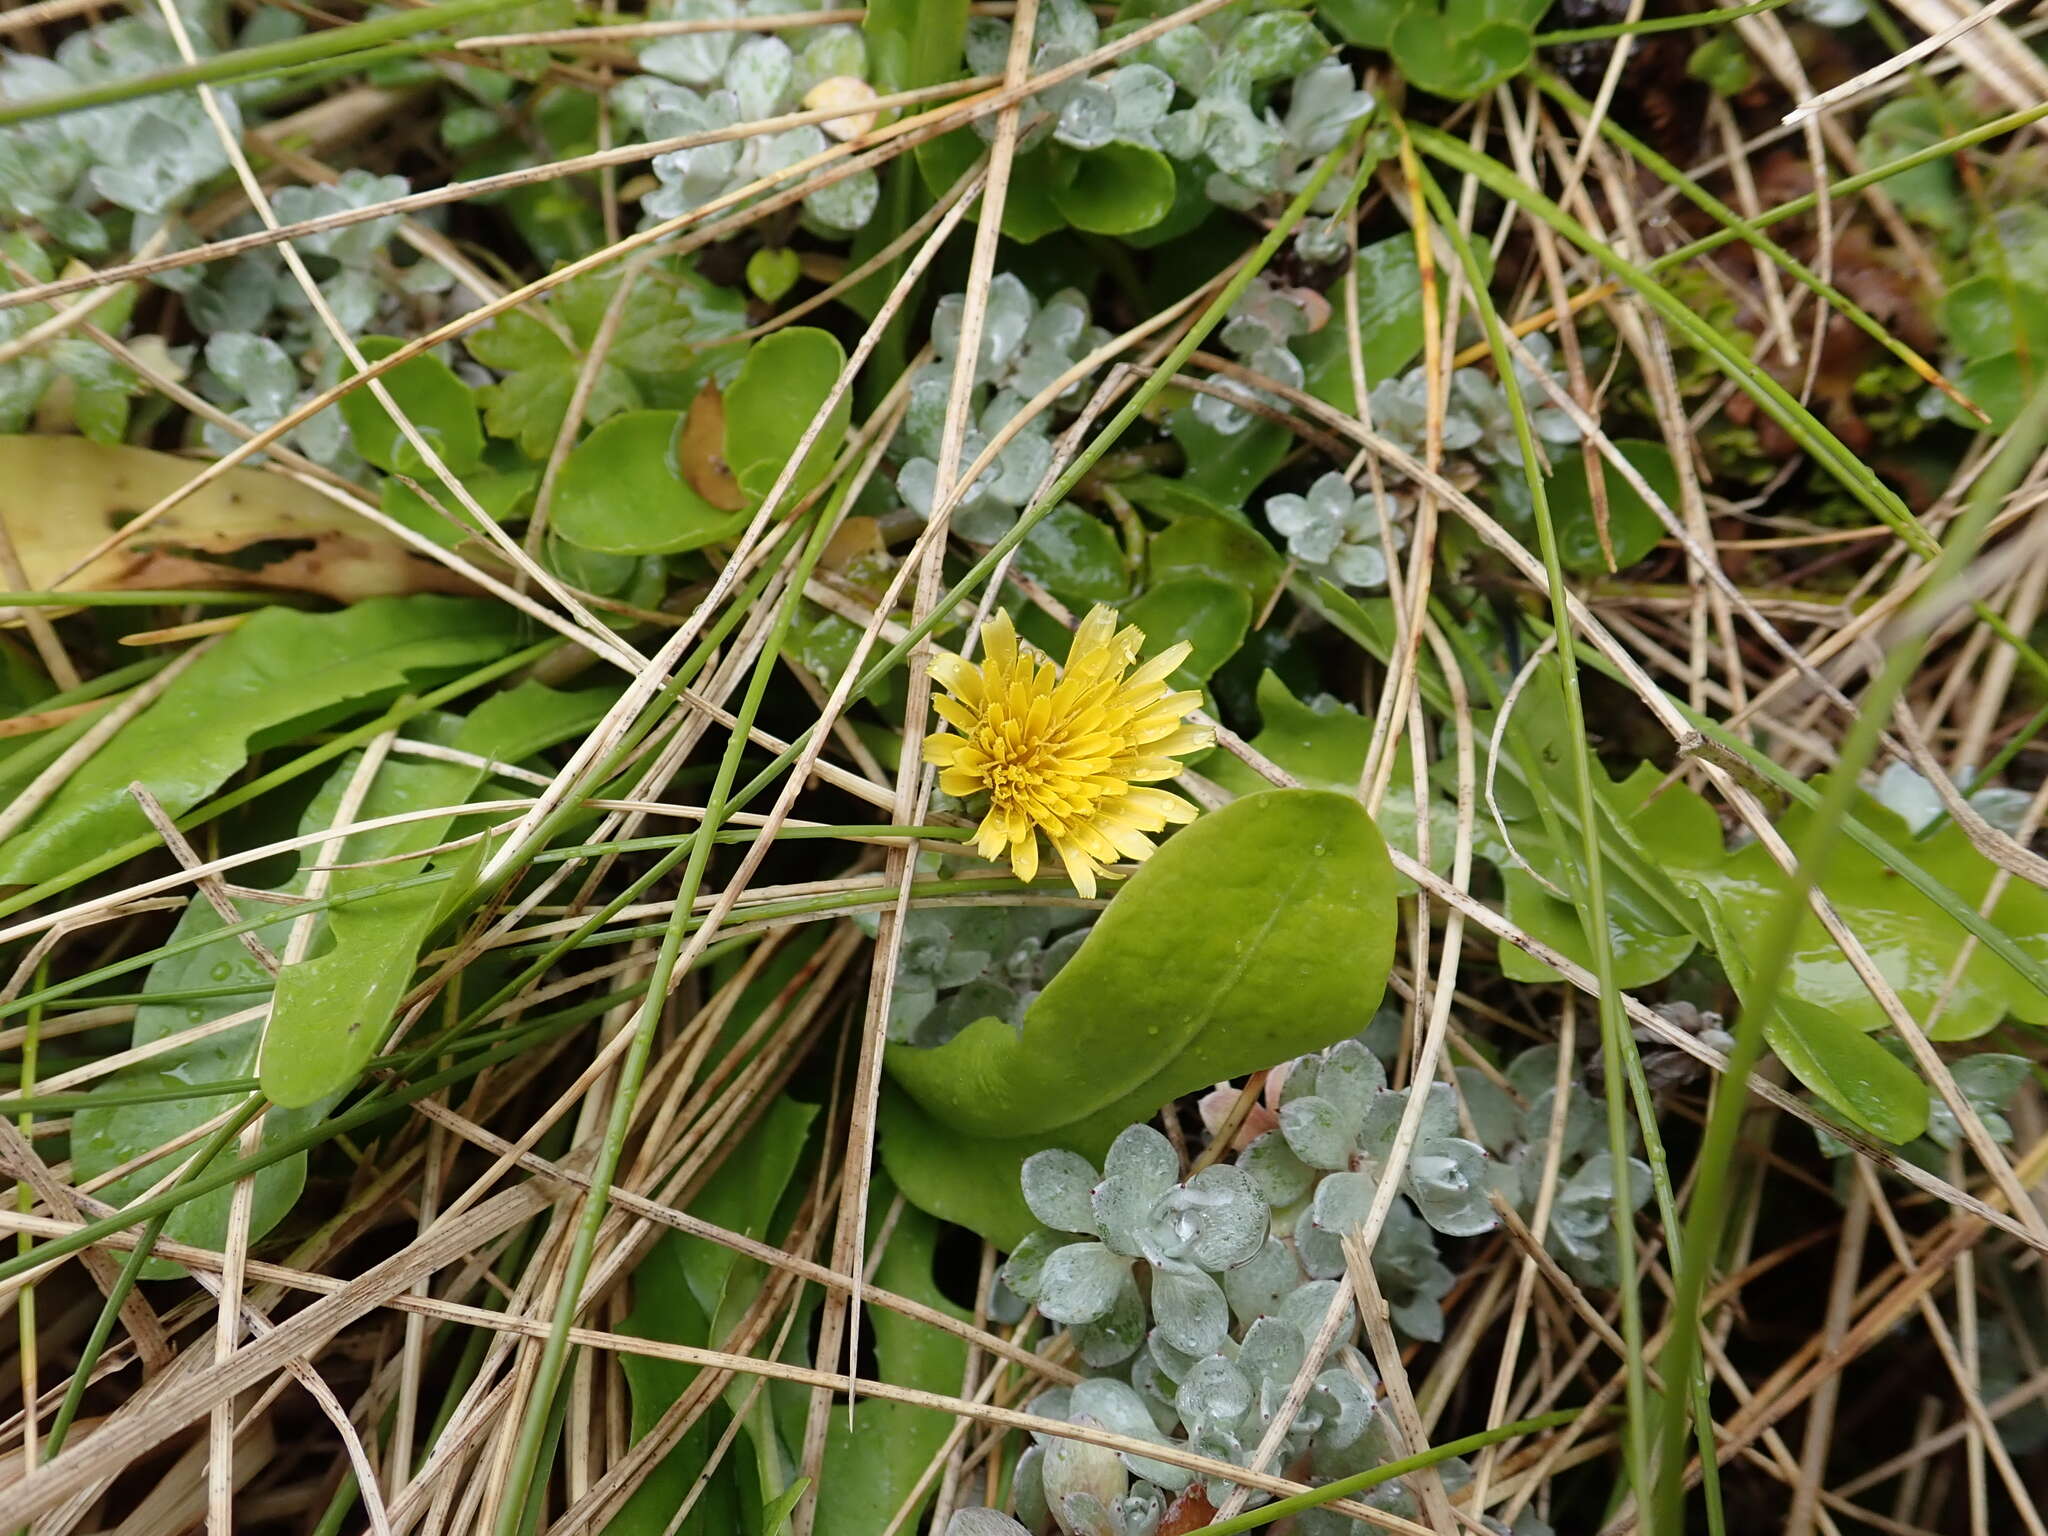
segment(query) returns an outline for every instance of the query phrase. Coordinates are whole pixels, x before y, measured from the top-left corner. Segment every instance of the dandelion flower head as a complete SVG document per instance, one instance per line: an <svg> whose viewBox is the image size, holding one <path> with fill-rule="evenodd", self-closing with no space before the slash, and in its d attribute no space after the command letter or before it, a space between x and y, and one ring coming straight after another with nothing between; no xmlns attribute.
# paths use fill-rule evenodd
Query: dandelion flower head
<svg viewBox="0 0 2048 1536"><path fill-rule="evenodd" d="M1177 759L1212 744L1212 732L1184 722L1201 694L1171 689L1166 681L1192 650L1185 641L1140 664L1141 630L1119 625L1114 611L1098 605L1076 629L1064 667L1020 643L1008 614L1000 612L981 629L983 659L979 665L945 652L933 659L930 672L950 696L935 698L934 708L951 729L927 736L923 753L939 770L942 790L963 798L986 792L989 808L976 833L977 849L984 859L1008 859L1018 879L1030 881L1038 871L1042 831L1081 894L1092 897L1108 863L1145 860L1154 850L1150 835L1195 818L1194 806L1163 790L1146 787L1178 776L1185 765Z"/></svg>

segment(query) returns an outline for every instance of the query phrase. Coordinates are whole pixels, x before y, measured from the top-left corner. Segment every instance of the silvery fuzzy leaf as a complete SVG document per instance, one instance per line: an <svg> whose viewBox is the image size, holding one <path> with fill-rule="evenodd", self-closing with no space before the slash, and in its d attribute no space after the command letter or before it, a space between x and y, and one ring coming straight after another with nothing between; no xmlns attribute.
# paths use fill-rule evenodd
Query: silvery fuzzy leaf
<svg viewBox="0 0 2048 1536"><path fill-rule="evenodd" d="M1148 1183L1135 1176L1107 1176L1094 1186L1091 1198L1091 1211L1098 1233L1114 1251L1132 1258L1144 1256L1157 1247L1151 1229L1161 1200Z"/></svg>
<svg viewBox="0 0 2048 1536"><path fill-rule="evenodd" d="M1484 1150L1473 1142L1455 1137L1447 1137L1418 1142L1409 1160L1405 1188L1430 1226L1446 1235L1468 1237L1492 1230L1498 1221L1489 1199L1488 1161Z"/></svg>
<svg viewBox="0 0 2048 1536"><path fill-rule="evenodd" d="M924 517L930 518L936 487L937 464L928 458L918 457L907 461L897 475L897 489L907 505Z"/></svg>
<svg viewBox="0 0 2048 1536"><path fill-rule="evenodd" d="M1356 1309L1348 1299L1348 1292L1342 1283L1332 1278L1312 1279L1298 1287L1283 1300L1279 1317L1296 1328L1311 1347L1320 1333L1324 1320L1333 1301L1345 1295L1344 1314L1334 1341L1337 1345L1348 1343L1354 1335L1356 1326Z"/></svg>
<svg viewBox="0 0 2048 1536"><path fill-rule="evenodd" d="M1371 1159L1383 1161L1390 1155L1413 1089L1387 1090L1376 1097L1366 1116L1358 1137L1360 1149ZM1439 1081L1428 1084L1416 1132L1416 1142L1456 1136L1460 1129L1455 1094L1449 1085Z"/></svg>
<svg viewBox="0 0 2048 1536"><path fill-rule="evenodd" d="M1299 1262L1285 1244L1269 1236L1259 1251L1247 1262L1225 1272L1221 1278L1227 1301L1240 1324L1250 1324L1276 1310L1282 1297L1300 1284L1303 1278Z"/></svg>
<svg viewBox="0 0 2048 1536"><path fill-rule="evenodd" d="M1107 1526L1109 1508L1120 1501L1128 1486L1128 1474L1118 1452L1083 1441L1054 1437L1046 1447L1040 1473L1045 1499L1062 1529L1074 1536L1092 1536L1099 1530L1113 1536ZM1100 1428L1108 1427L1079 1412L1069 1422ZM1073 1517L1093 1507L1094 1523L1085 1523Z"/></svg>
<svg viewBox="0 0 2048 1536"><path fill-rule="evenodd" d="M810 217L834 232L851 232L864 228L872 217L879 202L879 180L871 170L861 170L805 196L803 207Z"/></svg>
<svg viewBox="0 0 2048 1536"><path fill-rule="evenodd" d="M1318 1404L1323 1414L1323 1423L1318 1433L1319 1442L1338 1450L1353 1443L1363 1434L1374 1412L1374 1399L1348 1372L1340 1369L1329 1369L1319 1375L1311 1396L1323 1398Z"/></svg>
<svg viewBox="0 0 2048 1536"><path fill-rule="evenodd" d="M1104 147L1113 141L1116 131L1116 103L1108 88L1094 81L1086 81L1081 90L1072 94L1062 106L1053 135L1058 142L1070 148L1084 152Z"/></svg>
<svg viewBox="0 0 2048 1536"><path fill-rule="evenodd" d="M1359 1126L1331 1101L1314 1094L1283 1103L1279 1113L1281 1133L1293 1154L1311 1168L1342 1169L1349 1166Z"/></svg>
<svg viewBox="0 0 2048 1536"><path fill-rule="evenodd" d="M1001 450L995 461L991 495L1006 506L1021 507L1031 499L1052 463L1053 449L1050 438L1041 429L1021 431Z"/></svg>
<svg viewBox="0 0 2048 1536"><path fill-rule="evenodd" d="M1365 1173L1337 1172L1325 1177L1319 1185L1310 1208L1310 1221L1313 1228L1340 1240L1348 1233L1361 1227L1368 1218L1376 1190L1376 1181Z"/></svg>
<svg viewBox="0 0 2048 1536"><path fill-rule="evenodd" d="M1268 1232L1268 1208L1249 1176L1235 1166L1215 1165L1201 1171L1167 1199L1168 1206L1186 1241L1186 1257L1201 1268L1214 1274L1247 1262L1260 1251Z"/></svg>
<svg viewBox="0 0 2048 1536"><path fill-rule="evenodd" d="M1216 67L1216 48L1197 26L1182 26L1164 34L1145 46L1139 56L1160 68L1182 88L1196 93L1205 85Z"/></svg>
<svg viewBox="0 0 2048 1536"><path fill-rule="evenodd" d="M1275 81L1300 74L1330 51L1330 46L1306 12L1274 11L1248 18L1232 32L1228 45L1231 56L1256 81ZM1303 88L1298 80L1295 87L1297 93Z"/></svg>
<svg viewBox="0 0 2048 1536"><path fill-rule="evenodd" d="M1265 505L1265 514L1275 531L1285 539L1290 554L1301 563L1319 565L1328 562L1336 551L1342 530L1340 523L1325 516L1306 498L1292 493L1282 493L1268 498Z"/></svg>
<svg viewBox="0 0 2048 1536"><path fill-rule="evenodd" d="M1444 1319L1438 1297L1419 1295L1400 1302L1389 1301L1389 1319L1400 1333L1413 1340L1429 1343L1441 1342L1444 1334Z"/></svg>
<svg viewBox="0 0 2048 1536"><path fill-rule="evenodd" d="M1332 1279L1345 1273L1347 1261L1339 1234L1322 1230L1306 1222L1297 1222L1294 1234L1294 1243L1302 1268L1312 1278L1318 1280Z"/></svg>
<svg viewBox="0 0 2048 1536"><path fill-rule="evenodd" d="M1145 1341L1147 1325L1146 1310L1133 1278L1127 1274L1109 1311L1095 1321L1075 1326L1072 1331L1076 1345L1085 1363L1092 1368L1103 1369L1129 1359Z"/></svg>
<svg viewBox="0 0 2048 1536"><path fill-rule="evenodd" d="M1238 1158L1236 1166L1243 1170L1270 1209L1283 1209L1293 1206L1309 1194L1316 1175L1289 1147L1282 1132L1270 1131L1257 1138Z"/></svg>
<svg viewBox="0 0 2048 1536"><path fill-rule="evenodd" d="M1246 1331L1239 1349L1238 1364L1243 1374L1262 1389L1276 1385L1283 1394L1300 1370L1307 1354L1308 1342L1298 1324L1275 1316L1258 1318Z"/></svg>
<svg viewBox="0 0 2048 1536"><path fill-rule="evenodd" d="M672 35L654 40L641 51L639 61L643 69L689 85L707 86L718 82L737 45L738 34L723 30ZM736 0L674 0L667 14L675 21L735 19L740 12Z"/></svg>
<svg viewBox="0 0 2048 1536"><path fill-rule="evenodd" d="M1027 1402L1025 1411L1038 1418L1066 1422L1071 1418L1073 1389L1063 1386L1048 1389L1036 1395ZM1055 1436L1048 1432L1034 1429L1030 1432L1035 1444L1042 1448L1050 1445Z"/></svg>
<svg viewBox="0 0 2048 1536"><path fill-rule="evenodd" d="M1380 548L1374 544L1347 544L1340 547L1333 558L1331 568L1338 585L1357 590L1375 590L1387 582L1388 564Z"/></svg>
<svg viewBox="0 0 2048 1536"><path fill-rule="evenodd" d="M1157 1428L1136 1389L1114 1378L1098 1377L1085 1380L1071 1389L1066 1416L1069 1420L1089 1417L1111 1431L1144 1441L1165 1443L1165 1437ZM1136 1476L1176 1491L1186 1486L1190 1475L1183 1470L1147 1458L1125 1455L1125 1464Z"/></svg>
<svg viewBox="0 0 2048 1536"><path fill-rule="evenodd" d="M1321 1058L1315 1074L1315 1090L1318 1095L1336 1104L1342 1113L1356 1123L1362 1123L1375 1098L1386 1086L1386 1072L1380 1061L1362 1042L1347 1039L1330 1048ZM1350 500L1349 487L1344 485L1340 477L1327 477L1337 479L1346 503Z"/></svg>
<svg viewBox="0 0 2048 1536"><path fill-rule="evenodd" d="M999 1273L992 1281L987 1301L988 1315L993 1322L1008 1327L1021 1321L1030 1309L1030 1303L1010 1287Z"/></svg>
<svg viewBox="0 0 2048 1536"><path fill-rule="evenodd" d="M1129 1178L1152 1193L1155 1198L1164 1195L1178 1183L1180 1175L1178 1154L1164 1135L1149 1125L1135 1123L1119 1134L1105 1154L1103 1168L1104 1176Z"/></svg>
<svg viewBox="0 0 2048 1536"><path fill-rule="evenodd" d="M1040 1270L1038 1306L1047 1319L1063 1324L1087 1323L1107 1314L1115 1303L1119 1290L1128 1277L1128 1263L1099 1242L1069 1244L1050 1254Z"/></svg>
<svg viewBox="0 0 2048 1536"><path fill-rule="evenodd" d="M2030 1071L2030 1063L2023 1057L2000 1053L1986 1053L1970 1056L1952 1064L1952 1073L1961 1096L1976 1112L1993 1141L2003 1143L2011 1140L2013 1132L2002 1110ZM1953 1149L1963 1141L1961 1123L1935 1090L1930 1089L1928 1136L1945 1149Z"/></svg>
<svg viewBox="0 0 2048 1536"><path fill-rule="evenodd" d="M795 72L795 56L788 44L778 37L758 34L741 43L725 66L720 83L735 93L741 119L751 121L775 115L789 94Z"/></svg>
<svg viewBox="0 0 2048 1536"><path fill-rule="evenodd" d="M1375 103L1370 93L1357 88L1350 68L1339 59L1325 59L1296 78L1285 126L1287 142L1306 155L1326 154L1340 143L1350 125L1370 111Z"/></svg>
<svg viewBox="0 0 2048 1536"><path fill-rule="evenodd" d="M343 330L351 334L359 334L368 330L380 306L383 296L381 280L374 272L349 266L319 284L320 291Z"/></svg>
<svg viewBox="0 0 2048 1536"><path fill-rule="evenodd" d="M1019 517L1016 508L987 497L979 484L952 517L951 527L955 533L969 542L984 545L993 545L1014 527Z"/></svg>
<svg viewBox="0 0 2048 1536"><path fill-rule="evenodd" d="M1181 1384L1176 1397L1176 1406L1182 1420L1194 1434L1210 1426L1234 1431L1250 1409L1254 1400L1253 1384L1240 1367L1223 1355L1215 1354L1198 1361Z"/></svg>
<svg viewBox="0 0 2048 1536"><path fill-rule="evenodd" d="M1122 1522L1122 1536L1155 1536L1167 1512L1167 1502L1161 1491L1142 1483L1126 1496L1118 1512Z"/></svg>
<svg viewBox="0 0 2048 1536"><path fill-rule="evenodd" d="M189 292L186 299L195 324L210 336L225 331L259 332L274 310L280 273L276 264L252 253L216 267L207 282Z"/></svg>
<svg viewBox="0 0 2048 1536"><path fill-rule="evenodd" d="M1040 7L1033 38L1039 46L1063 49L1071 59L1091 51L1099 44L1100 24L1086 0L1048 0Z"/></svg>
<svg viewBox="0 0 2048 1536"><path fill-rule="evenodd" d="M1020 1171L1020 1183L1024 1201L1040 1222L1054 1230L1100 1236L1091 1207L1091 1194L1100 1176L1093 1165L1076 1153L1066 1149L1046 1149L1025 1158Z"/></svg>
<svg viewBox="0 0 2048 1536"><path fill-rule="evenodd" d="M1167 72L1151 64L1138 63L1117 68L1101 78L1114 100L1114 120L1117 137L1129 140L1137 136L1148 136L1170 110L1175 92L1175 82Z"/></svg>
<svg viewBox="0 0 2048 1536"><path fill-rule="evenodd" d="M1004 272L997 275L989 284L985 317L982 355L991 372L998 372L1007 366L1035 316L1037 306L1024 282L1013 273Z"/></svg>
<svg viewBox="0 0 2048 1536"><path fill-rule="evenodd" d="M1517 1138L1521 1110L1509 1094L1488 1074L1475 1066L1460 1066L1454 1070L1459 1094L1483 1145L1496 1157L1504 1155Z"/></svg>
<svg viewBox="0 0 2048 1536"><path fill-rule="evenodd" d="M1184 1378L1200 1357L1177 1348L1155 1327L1147 1337L1147 1356L1167 1381L1176 1385Z"/></svg>
<svg viewBox="0 0 2048 1536"><path fill-rule="evenodd" d="M1205 89L1194 110L1202 129L1201 144L1221 171L1255 188L1270 189L1273 162L1286 149L1286 141L1277 120L1269 113L1262 116L1252 106L1248 98L1221 81L1220 75Z"/></svg>
<svg viewBox="0 0 2048 1536"><path fill-rule="evenodd" d="M1130 1379L1151 1412L1155 1424L1163 1434L1171 1434L1179 1424L1178 1413L1172 1402L1175 1385L1161 1372L1149 1349L1140 1352L1131 1362Z"/></svg>
<svg viewBox="0 0 2048 1536"><path fill-rule="evenodd" d="M1212 1277L1191 1267L1153 1267L1151 1305L1159 1331L1174 1346L1191 1355L1204 1356L1214 1352L1228 1336L1229 1311L1221 1289Z"/></svg>
<svg viewBox="0 0 2048 1536"><path fill-rule="evenodd" d="M1025 331L1022 343L1029 348L1048 348L1063 357L1072 357L1088 326L1090 309L1087 299L1079 290L1068 288L1055 293L1035 313ZM1036 391L1019 389L1019 393L1028 397Z"/></svg>
<svg viewBox="0 0 2048 1536"><path fill-rule="evenodd" d="M1042 1287L1042 1273L1045 1262L1056 1250L1067 1245L1063 1237L1042 1229L1025 1236L1005 1262L1000 1272L1003 1283L1018 1295L1029 1301L1035 1301Z"/></svg>
<svg viewBox="0 0 2048 1536"><path fill-rule="evenodd" d="M1520 1052L1507 1063L1504 1073L1509 1085L1525 1104L1531 1104L1540 1095L1555 1088L1559 1048L1554 1044L1542 1044ZM1525 1139L1530 1135L1529 1122L1525 1114L1522 1133Z"/></svg>
<svg viewBox="0 0 2048 1536"><path fill-rule="evenodd" d="M1006 67L1013 29L1009 21L976 15L968 20L964 46L964 55L969 70L976 75L1002 75Z"/></svg>
<svg viewBox="0 0 2048 1536"><path fill-rule="evenodd" d="M1161 118L1153 130L1153 136L1162 152L1176 160L1193 161L1203 153L1204 120L1193 108L1170 112ZM1183 34L1193 29L1182 29Z"/></svg>
<svg viewBox="0 0 2048 1536"><path fill-rule="evenodd" d="M1033 1443L1027 1447L1019 1458L1012 1479L1013 1502L1019 1518L1029 1531L1040 1530L1050 1519L1050 1512L1045 1500L1042 1479L1042 1467L1046 1453L1044 1445Z"/></svg>
<svg viewBox="0 0 2048 1536"><path fill-rule="evenodd" d="M1082 1492L1062 1496L1051 1501L1055 1524L1063 1536L1122 1536L1119 1517L1111 1505L1105 1505L1094 1493Z"/></svg>
<svg viewBox="0 0 2048 1536"><path fill-rule="evenodd" d="M255 410L275 419L283 415L298 392L298 372L281 346L267 337L243 332L220 332L209 338L205 350L206 367L231 387Z"/></svg>
<svg viewBox="0 0 2048 1536"><path fill-rule="evenodd" d="M846 25L830 25L810 29L799 52L794 90L799 95L820 81L835 77L865 78L867 71L867 51L862 33L857 27Z"/></svg>
<svg viewBox="0 0 2048 1536"><path fill-rule="evenodd" d="M1030 1532L1015 1519L988 1508L965 1508L954 1511L947 1525L945 1536L1030 1536Z"/></svg>

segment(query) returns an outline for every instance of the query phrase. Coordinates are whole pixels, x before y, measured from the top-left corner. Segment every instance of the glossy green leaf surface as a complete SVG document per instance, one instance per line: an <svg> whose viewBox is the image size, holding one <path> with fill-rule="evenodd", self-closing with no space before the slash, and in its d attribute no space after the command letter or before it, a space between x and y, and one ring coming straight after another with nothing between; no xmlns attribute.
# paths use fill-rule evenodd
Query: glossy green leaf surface
<svg viewBox="0 0 2048 1536"><path fill-rule="evenodd" d="M1358 253L1358 333L1362 363L1368 389L1403 372L1420 354L1423 346L1421 281L1414 240L1407 236L1394 236L1361 246ZM1357 411L1348 346L1344 334L1341 294L1331 293L1334 312L1328 323L1295 344L1304 364L1309 392L1349 415Z"/></svg>
<svg viewBox="0 0 2048 1536"><path fill-rule="evenodd" d="M747 524L746 512L721 512L694 489L676 461L676 441L684 420L681 411L629 411L606 421L568 455L557 484L551 515L554 532L578 546L608 554L639 555L679 552L732 536Z"/></svg>
<svg viewBox="0 0 2048 1536"><path fill-rule="evenodd" d="M995 1017L979 1020L936 1049L890 1046L887 1069L939 1132L924 1147L933 1156L957 1139L954 1156L1004 1163L1016 1149L985 1146L1047 1136L1067 1145L1095 1145L1182 1092L1311 1051L1365 1028L1377 1006L1392 955L1394 877L1378 832L1355 799L1341 794L1296 789L1249 796L1204 817L1169 840L1116 896L1076 955L1030 1007L1021 1032Z"/></svg>
<svg viewBox="0 0 2048 1536"><path fill-rule="evenodd" d="M1250 595L1243 586L1205 576L1181 576L1155 586L1126 608L1124 618L1145 632L1143 654L1149 657L1182 640L1194 647L1187 661L1173 674L1176 685L1183 688L1200 686L1238 649L1253 618Z"/></svg>
<svg viewBox="0 0 2048 1536"><path fill-rule="evenodd" d="M394 402L452 474L463 476L480 464L484 446L483 430L473 393L446 362L431 354L422 354L398 366L380 379ZM404 437L396 421L366 386L344 396L339 405L357 450L373 465L439 486L439 482L417 450ZM374 336L364 338L359 347L367 361L376 362L404 345L399 338Z"/></svg>
<svg viewBox="0 0 2048 1536"><path fill-rule="evenodd" d="M831 332L799 326L778 331L750 347L738 377L724 396L724 457L743 490L758 502L767 496L846 364L846 352ZM841 393L787 496L789 503L822 480L846 432L852 411L850 393Z"/></svg>
<svg viewBox="0 0 2048 1536"><path fill-rule="evenodd" d="M1053 204L1073 227L1100 235L1126 235L1159 224L1175 206L1176 175L1171 161L1158 151L1134 144L1114 143L1098 149L1059 156L1051 189Z"/></svg>
<svg viewBox="0 0 2048 1536"><path fill-rule="evenodd" d="M0 885L45 880L150 829L126 788L141 781L174 816L189 810L229 779L247 758L252 740L271 730L432 675L481 664L511 648L519 634L512 612L497 603L433 596L376 598L326 615L273 606L255 614L171 684L162 697L114 735L0 850Z"/></svg>

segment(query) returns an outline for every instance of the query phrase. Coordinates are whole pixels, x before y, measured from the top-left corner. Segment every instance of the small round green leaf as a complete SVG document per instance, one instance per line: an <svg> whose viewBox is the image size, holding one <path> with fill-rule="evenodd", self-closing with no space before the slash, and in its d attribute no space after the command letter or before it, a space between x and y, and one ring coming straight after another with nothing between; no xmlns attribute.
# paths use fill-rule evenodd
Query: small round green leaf
<svg viewBox="0 0 2048 1536"><path fill-rule="evenodd" d="M725 513L710 504L691 487L677 465L674 446L684 415L677 411L630 411L606 421L570 453L561 470L551 511L552 530L563 539L589 550L622 555L662 554L692 549L736 534L749 521L747 512Z"/></svg>
<svg viewBox="0 0 2048 1536"><path fill-rule="evenodd" d="M1201 686L1243 643L1252 615L1251 599L1244 587L1209 577L1186 576L1157 585L1125 609L1123 617L1145 631L1144 654L1149 657L1184 639L1194 650L1172 679L1179 688Z"/></svg>
<svg viewBox="0 0 2048 1536"><path fill-rule="evenodd" d="M485 439L472 392L443 360L430 354L421 354L380 377L398 407L452 474L465 475L481 462ZM344 395L339 405L356 447L366 460L381 469L419 479L433 479L432 472L367 385ZM370 336L362 339L359 350L372 363L389 356L404 344L398 337Z"/></svg>
<svg viewBox="0 0 2048 1536"><path fill-rule="evenodd" d="M830 332L811 327L791 327L768 336L750 348L738 377L724 395L724 457L743 490L757 502L769 493L846 364L845 350ZM850 422L851 394L842 391L788 495L792 500L817 484L827 472Z"/></svg>
<svg viewBox="0 0 2048 1536"><path fill-rule="evenodd" d="M1174 208L1176 180L1173 164L1160 152L1137 145L1114 142L1096 150L1066 153L1058 158L1052 185L1052 201L1064 218L1076 228L1102 235L1125 235L1157 225Z"/></svg>

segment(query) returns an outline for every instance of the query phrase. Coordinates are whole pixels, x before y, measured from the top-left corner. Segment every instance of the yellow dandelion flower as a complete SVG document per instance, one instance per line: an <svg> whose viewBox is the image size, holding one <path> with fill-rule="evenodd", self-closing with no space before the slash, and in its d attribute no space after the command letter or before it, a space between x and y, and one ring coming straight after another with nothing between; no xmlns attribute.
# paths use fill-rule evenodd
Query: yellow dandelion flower
<svg viewBox="0 0 2048 1536"><path fill-rule="evenodd" d="M931 674L951 696L934 699L934 709L953 730L934 733L924 741L925 758L940 769L939 785L951 796L989 795L989 808L975 836L980 856L993 861L1006 856L1018 878L1029 882L1039 870L1038 833L1044 832L1078 891L1091 897L1107 865L1119 859L1142 861L1155 849L1149 835L1195 818L1195 807L1168 792L1144 786L1177 777L1185 765L1176 759L1212 744L1212 732L1184 721L1201 700L1198 691L1172 691L1166 681L1192 649L1184 642L1136 665L1143 634L1133 625L1119 629L1114 611L1097 605L1076 630L1064 668L1020 644L1009 616L1000 612L981 631L984 660L977 666L954 654L940 654L931 664Z"/></svg>

